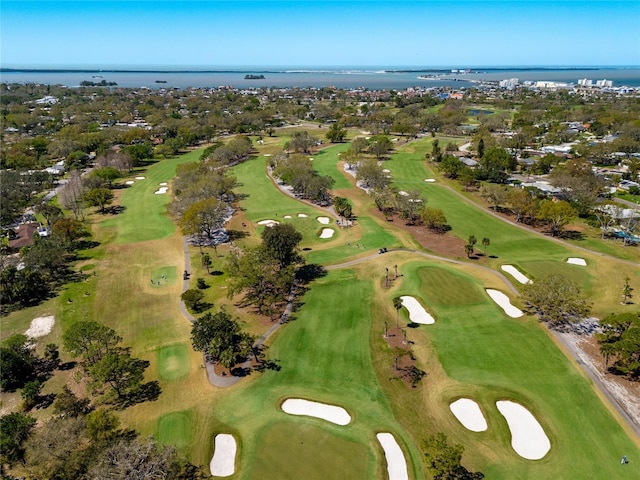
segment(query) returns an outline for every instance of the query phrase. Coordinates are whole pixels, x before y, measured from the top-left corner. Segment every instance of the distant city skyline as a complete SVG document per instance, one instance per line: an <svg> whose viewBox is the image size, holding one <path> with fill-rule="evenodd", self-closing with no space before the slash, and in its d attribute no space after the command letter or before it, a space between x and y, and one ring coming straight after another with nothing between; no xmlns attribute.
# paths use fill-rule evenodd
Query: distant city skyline
<svg viewBox="0 0 640 480"><path fill-rule="evenodd" d="M591 1L558 0L553 2L509 0L412 1L234 1L60 1L2 0L0 21L1 67L97 67L112 68L169 66L189 68L235 66L431 66L567 66L640 66L640 4L637 0Z"/></svg>

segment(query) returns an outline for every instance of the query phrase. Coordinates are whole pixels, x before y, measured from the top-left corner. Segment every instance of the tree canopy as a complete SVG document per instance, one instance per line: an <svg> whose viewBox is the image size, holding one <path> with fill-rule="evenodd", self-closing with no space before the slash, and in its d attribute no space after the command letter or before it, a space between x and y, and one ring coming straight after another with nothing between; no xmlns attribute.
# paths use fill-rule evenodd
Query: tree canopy
<svg viewBox="0 0 640 480"><path fill-rule="evenodd" d="M537 314L541 320L556 326L560 326L579 321L588 315L591 309L591 303L582 295L578 286L564 276L556 274L551 274L540 280L523 286L522 294L533 313Z"/></svg>

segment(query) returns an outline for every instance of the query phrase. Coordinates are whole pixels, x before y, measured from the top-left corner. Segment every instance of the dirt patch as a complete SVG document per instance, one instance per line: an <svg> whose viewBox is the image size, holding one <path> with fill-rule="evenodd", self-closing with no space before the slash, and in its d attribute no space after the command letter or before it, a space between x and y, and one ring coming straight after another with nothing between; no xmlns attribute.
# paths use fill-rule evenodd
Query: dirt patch
<svg viewBox="0 0 640 480"><path fill-rule="evenodd" d="M415 388L416 382L415 374L420 375L420 371L416 366L416 361L411 351L411 341L407 339L405 344L405 337L401 328L393 326L387 330L387 334L384 340L394 353L394 362L390 369L391 377L400 378L407 388Z"/></svg>
<svg viewBox="0 0 640 480"><path fill-rule="evenodd" d="M423 226L406 225L404 220L397 217L392 217L386 220L383 214L376 208L370 210L371 214L383 220L397 228L411 233L414 238L423 248L427 249L440 256L454 257L460 257L465 255L465 241L449 233L440 233Z"/></svg>

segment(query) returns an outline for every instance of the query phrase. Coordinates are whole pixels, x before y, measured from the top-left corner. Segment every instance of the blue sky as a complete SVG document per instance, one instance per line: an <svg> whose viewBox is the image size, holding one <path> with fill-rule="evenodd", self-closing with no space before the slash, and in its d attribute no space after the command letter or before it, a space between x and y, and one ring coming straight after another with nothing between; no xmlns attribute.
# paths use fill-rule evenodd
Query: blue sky
<svg viewBox="0 0 640 480"><path fill-rule="evenodd" d="M232 1L58 1L2 0L0 7L1 66L80 66L196 66L209 67L232 66L523 66L640 65L640 0L601 1L585 0L526 1L514 0L490 1L481 0L419 1Z"/></svg>

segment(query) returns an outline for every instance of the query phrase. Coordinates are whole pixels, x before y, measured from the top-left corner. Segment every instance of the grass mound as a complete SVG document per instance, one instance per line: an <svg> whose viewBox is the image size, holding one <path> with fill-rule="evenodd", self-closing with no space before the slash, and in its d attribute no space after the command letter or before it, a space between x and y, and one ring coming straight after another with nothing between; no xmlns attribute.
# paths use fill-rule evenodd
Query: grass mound
<svg viewBox="0 0 640 480"><path fill-rule="evenodd" d="M158 350L158 369L160 377L164 380L176 380L185 376L188 374L190 368L189 361L189 353L186 345L183 344L173 345L174 346L163 347Z"/></svg>

